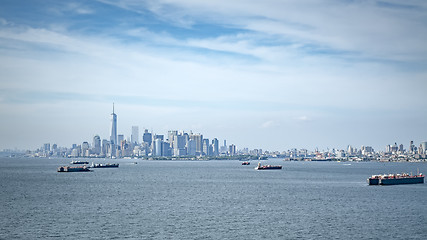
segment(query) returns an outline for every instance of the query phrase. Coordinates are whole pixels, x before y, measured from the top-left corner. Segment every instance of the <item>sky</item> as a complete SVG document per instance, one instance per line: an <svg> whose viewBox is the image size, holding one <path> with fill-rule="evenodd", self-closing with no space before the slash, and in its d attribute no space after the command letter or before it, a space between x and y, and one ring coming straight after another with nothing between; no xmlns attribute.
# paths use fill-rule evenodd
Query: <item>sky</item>
<svg viewBox="0 0 427 240"><path fill-rule="evenodd" d="M87 141L91 143L94 134L109 140L112 103L118 118L118 133L130 137L132 126L139 126L140 134L145 128L157 134L166 134L169 129L203 134L205 138L224 140L241 148L281 151L293 148L324 149L371 146L376 150L384 150L387 144L402 143L407 148L412 139L416 145L427 140L427 2L423 0L398 1L348 0L217 0L213 1L177 0L92 0L63 1L49 0L2 0L0 6L0 148L36 149L46 143L67 147Z"/></svg>

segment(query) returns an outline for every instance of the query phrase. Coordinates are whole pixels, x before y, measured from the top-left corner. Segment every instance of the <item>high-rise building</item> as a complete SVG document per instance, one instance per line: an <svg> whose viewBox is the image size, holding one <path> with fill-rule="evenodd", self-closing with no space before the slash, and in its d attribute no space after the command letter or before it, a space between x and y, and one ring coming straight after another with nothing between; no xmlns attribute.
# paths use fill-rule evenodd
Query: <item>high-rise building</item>
<svg viewBox="0 0 427 240"><path fill-rule="evenodd" d="M190 138L186 144L187 154L187 155L191 156L195 156L196 154L196 144L194 140Z"/></svg>
<svg viewBox="0 0 427 240"><path fill-rule="evenodd" d="M50 143L45 143L43 146L43 151L45 152L49 152L50 150Z"/></svg>
<svg viewBox="0 0 427 240"><path fill-rule="evenodd" d="M154 138L153 145L153 155L156 156L162 156L163 154L163 140L160 138L156 138L155 140Z"/></svg>
<svg viewBox="0 0 427 240"><path fill-rule="evenodd" d="M186 141L187 143L186 136L181 134L179 135L173 135L173 140L174 138L173 144L171 144L173 147L173 155L176 156L180 156L185 155L187 154L186 147Z"/></svg>
<svg viewBox="0 0 427 240"><path fill-rule="evenodd" d="M190 134L190 139L191 139L195 142L196 150L196 155L201 155L203 151L203 135L199 134L192 134L191 136Z"/></svg>
<svg viewBox="0 0 427 240"><path fill-rule="evenodd" d="M118 136L117 134L117 145L120 146L121 146L122 142L124 139L124 135L123 134L119 134Z"/></svg>
<svg viewBox="0 0 427 240"><path fill-rule="evenodd" d="M210 139L203 139L203 155L209 156L210 155L211 155L209 147L210 147L209 140Z"/></svg>
<svg viewBox="0 0 427 240"><path fill-rule="evenodd" d="M113 105L113 111L111 115L111 132L110 136L111 152L111 157L115 156L116 154L116 149L118 144L117 137L117 116L114 112L114 102Z"/></svg>
<svg viewBox="0 0 427 240"><path fill-rule="evenodd" d="M176 149L175 145L174 147L175 140L175 136L179 135L178 134L178 131L174 130L170 130L169 132L168 130L168 140L170 144L170 146L172 149Z"/></svg>
<svg viewBox="0 0 427 240"><path fill-rule="evenodd" d="M101 150L103 155L106 156L108 154L110 146L110 142L106 139L103 139L102 142L102 148Z"/></svg>
<svg viewBox="0 0 427 240"><path fill-rule="evenodd" d="M232 156L236 155L236 146L233 144L232 143L229 147L229 151L228 151L230 156Z"/></svg>
<svg viewBox="0 0 427 240"><path fill-rule="evenodd" d="M133 144L139 144L139 127L137 126L132 126L131 142Z"/></svg>
<svg viewBox="0 0 427 240"><path fill-rule="evenodd" d="M99 136L100 135L95 135L93 138L92 150L94 154L99 155L101 152L101 140Z"/></svg>
<svg viewBox="0 0 427 240"><path fill-rule="evenodd" d="M427 142L421 142L420 147L421 149L422 147L422 153L425 154L427 153Z"/></svg>
<svg viewBox="0 0 427 240"><path fill-rule="evenodd" d="M152 143L152 134L148 132L148 131L146 128L143 134L143 141L145 144L146 142L149 147L150 147Z"/></svg>
<svg viewBox="0 0 427 240"><path fill-rule="evenodd" d="M219 155L219 142L217 138L214 138L212 141L212 150L213 150L212 154L215 156Z"/></svg>

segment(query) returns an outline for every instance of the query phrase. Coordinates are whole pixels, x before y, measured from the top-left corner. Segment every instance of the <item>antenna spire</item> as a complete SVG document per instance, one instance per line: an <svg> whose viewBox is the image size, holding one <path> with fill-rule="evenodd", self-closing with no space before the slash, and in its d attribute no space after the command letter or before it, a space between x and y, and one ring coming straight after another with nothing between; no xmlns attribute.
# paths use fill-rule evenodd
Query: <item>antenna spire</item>
<svg viewBox="0 0 427 240"><path fill-rule="evenodd" d="M113 115L114 113L114 101L113 103Z"/></svg>

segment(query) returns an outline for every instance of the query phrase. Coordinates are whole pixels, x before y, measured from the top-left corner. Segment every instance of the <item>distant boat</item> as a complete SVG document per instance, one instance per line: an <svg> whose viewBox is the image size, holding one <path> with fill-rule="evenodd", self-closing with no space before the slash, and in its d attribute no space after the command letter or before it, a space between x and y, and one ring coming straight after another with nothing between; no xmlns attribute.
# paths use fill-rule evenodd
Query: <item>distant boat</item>
<svg viewBox="0 0 427 240"><path fill-rule="evenodd" d="M119 164L117 163L111 163L101 164L103 163L98 164L92 163L93 164L89 167L92 168L118 168L119 166Z"/></svg>
<svg viewBox="0 0 427 240"><path fill-rule="evenodd" d="M90 169L85 166L74 166L76 167L68 166L62 166L57 169L57 172L87 172L91 171Z"/></svg>
<svg viewBox="0 0 427 240"><path fill-rule="evenodd" d="M74 164L89 164L89 162L87 161L82 161L74 160L76 161L72 161L69 163Z"/></svg>
<svg viewBox="0 0 427 240"><path fill-rule="evenodd" d="M248 161L244 161L246 162L242 162L241 165L250 165L250 162Z"/></svg>
<svg viewBox="0 0 427 240"><path fill-rule="evenodd" d="M257 166L256 168L255 166L255 170L269 170L282 169L282 166L280 165L261 165L260 161Z"/></svg>
<svg viewBox="0 0 427 240"><path fill-rule="evenodd" d="M368 184L371 185L390 185L407 184L411 184L424 183L424 177L426 176L421 173L416 175L410 175L406 173L402 173L404 174L398 174L378 175L374 175L367 179Z"/></svg>

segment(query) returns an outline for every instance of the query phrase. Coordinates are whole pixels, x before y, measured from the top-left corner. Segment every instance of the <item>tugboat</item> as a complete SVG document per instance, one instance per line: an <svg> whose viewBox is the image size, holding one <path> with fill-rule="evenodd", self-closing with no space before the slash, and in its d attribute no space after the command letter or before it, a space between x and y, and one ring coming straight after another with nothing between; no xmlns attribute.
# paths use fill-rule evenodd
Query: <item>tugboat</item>
<svg viewBox="0 0 427 240"><path fill-rule="evenodd" d="M244 161L244 163L243 161L241 165L250 165L250 162L248 161Z"/></svg>
<svg viewBox="0 0 427 240"><path fill-rule="evenodd" d="M92 168L118 168L119 166L119 164L117 163L108 163L104 164L100 163L99 164L91 163L93 164L89 167Z"/></svg>
<svg viewBox="0 0 427 240"><path fill-rule="evenodd" d="M378 175L373 175L369 178L367 180L368 184L371 185L390 185L407 184L411 184L424 183L424 177L426 176L421 173L420 173L416 175L410 175L406 173L402 173L404 174L398 174Z"/></svg>
<svg viewBox="0 0 427 240"><path fill-rule="evenodd" d="M259 162L257 166L256 168L255 166L255 170L269 170L282 169L282 166L280 165L264 165L264 166Z"/></svg>
<svg viewBox="0 0 427 240"><path fill-rule="evenodd" d="M78 166L74 167L70 166L62 166L57 169L57 172L87 172L91 171L90 169L85 166Z"/></svg>

